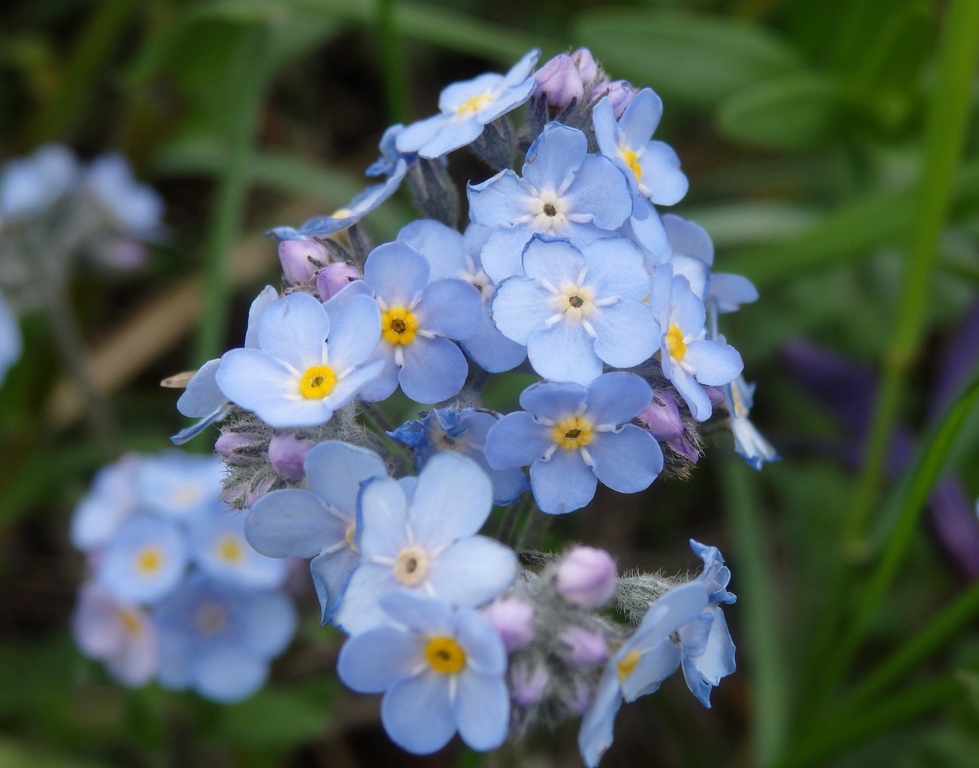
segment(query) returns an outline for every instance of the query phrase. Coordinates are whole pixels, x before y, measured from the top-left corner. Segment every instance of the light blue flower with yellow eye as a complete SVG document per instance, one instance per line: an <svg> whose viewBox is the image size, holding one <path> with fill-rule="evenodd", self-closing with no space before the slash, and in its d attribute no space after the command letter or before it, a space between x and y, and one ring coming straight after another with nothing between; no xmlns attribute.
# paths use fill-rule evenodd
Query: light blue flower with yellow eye
<svg viewBox="0 0 979 768"><path fill-rule="evenodd" d="M281 298L263 311L257 322L258 348L232 349L223 356L215 376L218 387L232 403L251 411L273 428L317 426L330 420L334 412L352 400L364 386L379 374L384 365L368 362L380 335L380 315L376 304L367 297L357 296L349 302L335 323L331 322L322 304L309 294L296 292Z"/></svg>
<svg viewBox="0 0 979 768"><path fill-rule="evenodd" d="M366 484L359 496L355 543L361 554L361 561L351 576L334 621L348 633L357 634L386 622L380 601L386 593L406 589L437 598L452 606L475 607L488 602L508 588L517 574L517 561L514 552L493 539L476 535L488 518L493 501L491 480L472 460L452 452L441 452L430 460L420 472L413 491L407 493L405 487L391 478L380 478Z"/></svg>
<svg viewBox="0 0 979 768"><path fill-rule="evenodd" d="M659 331L652 309L643 301L649 296L650 278L644 267L642 251L631 242L622 238L601 238L580 250L566 241L549 239L537 234L524 251L523 268L526 277L514 276L501 283L493 303L493 317L500 331L515 342L527 345L529 360L535 371L546 379L585 385L602 374L603 363L618 368L630 368L646 361L659 347Z"/></svg>
<svg viewBox="0 0 979 768"><path fill-rule="evenodd" d="M281 653L291 641L297 624L296 610L289 598L276 591L241 588L195 573L156 607L153 613L160 634L160 663L158 680L163 687L178 690L190 688L206 698L223 703L240 701L256 692L267 679L270 660Z"/></svg>
<svg viewBox="0 0 979 768"><path fill-rule="evenodd" d="M217 500L221 492L224 469L223 461L217 456L194 456L175 451L166 451L157 455L144 457L136 471L135 478L140 505L163 516L186 521L206 512Z"/></svg>
<svg viewBox="0 0 979 768"><path fill-rule="evenodd" d="M385 693L381 707L381 720L386 732L395 743L414 754L429 754L443 748L457 731L467 745L478 752L496 748L506 740L509 722L509 696L504 679L508 658L502 641L493 627L474 610L452 611L446 603L417 593L397 592L386 595L380 602L385 614L383 624L348 639L341 650L337 670L340 679L353 690L364 693Z"/></svg>
<svg viewBox="0 0 979 768"><path fill-rule="evenodd" d="M95 580L118 599L126 602L149 603L157 601L173 590L181 582L188 560L187 538L175 521L152 515L139 513L127 518L102 551L95 572Z"/></svg>
<svg viewBox="0 0 979 768"><path fill-rule="evenodd" d="M473 222L493 229L481 251L482 265L488 276L498 283L509 277L523 274L522 254L526 245L535 234L567 239L580 248L598 238L611 236L629 217L632 205L628 184L620 170L608 158L587 153L588 140L584 133L574 128L553 122L547 125L528 151L520 178L508 168L479 184L469 186L470 215Z"/></svg>
<svg viewBox="0 0 979 768"><path fill-rule="evenodd" d="M440 94L439 103L440 114L409 125L396 136L396 146L399 153L415 153L424 158L435 159L474 142L483 132L485 126L525 103L533 94L537 83L531 73L541 52L535 49L529 52L504 75L489 73L481 75L471 80L455 83L445 88Z"/></svg>

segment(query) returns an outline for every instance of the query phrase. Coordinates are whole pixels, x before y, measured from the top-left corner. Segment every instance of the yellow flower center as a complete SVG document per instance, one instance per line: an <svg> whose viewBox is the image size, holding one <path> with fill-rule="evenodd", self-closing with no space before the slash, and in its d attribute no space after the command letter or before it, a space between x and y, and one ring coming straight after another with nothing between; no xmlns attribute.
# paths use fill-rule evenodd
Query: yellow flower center
<svg viewBox="0 0 979 768"><path fill-rule="evenodd" d="M572 285L564 289L562 293L558 298L559 310L565 313L570 313L572 317L588 317L593 311L593 294L591 290L584 286L576 286Z"/></svg>
<svg viewBox="0 0 979 768"><path fill-rule="evenodd" d="M678 326L671 324L666 335L666 341L668 352L675 360L679 362L683 360L686 354L687 346L684 340L684 334Z"/></svg>
<svg viewBox="0 0 979 768"><path fill-rule="evenodd" d="M221 538L217 544L216 551L219 559L231 564L239 564L244 560L245 554L245 550L240 540L236 537L230 535Z"/></svg>
<svg viewBox="0 0 979 768"><path fill-rule="evenodd" d="M642 173L642 169L637 154L630 149L624 147L621 151L622 158L633 173L638 181L641 181Z"/></svg>
<svg viewBox="0 0 979 768"><path fill-rule="evenodd" d="M620 684L626 680L635 670L640 659L640 654L634 650L624 656L616 665L617 674Z"/></svg>
<svg viewBox="0 0 979 768"><path fill-rule="evenodd" d="M345 539L348 545L354 552L359 554L359 550L354 541L356 532L356 520L351 520L347 526L345 532Z"/></svg>
<svg viewBox="0 0 979 768"><path fill-rule="evenodd" d="M580 416L574 416L563 420L554 425L553 432L554 442L568 450L574 450L588 445L592 439L592 424Z"/></svg>
<svg viewBox="0 0 979 768"><path fill-rule="evenodd" d="M456 111L458 116L467 116L475 113L492 103L493 99L489 94L485 93L471 97L461 104Z"/></svg>
<svg viewBox="0 0 979 768"><path fill-rule="evenodd" d="M149 546L140 551L137 557L137 567L139 571L148 576L153 575L162 568L164 561L164 557L162 551L157 547L153 546Z"/></svg>
<svg viewBox="0 0 979 768"><path fill-rule="evenodd" d="M466 661L466 653L453 638L445 636L434 636L429 639L426 645L425 652L426 658L433 669L440 674L455 674L461 671Z"/></svg>
<svg viewBox="0 0 979 768"><path fill-rule="evenodd" d="M402 307L393 307L383 313L381 319L382 338L390 344L395 345L408 345L414 340L418 326L418 319L412 312Z"/></svg>
<svg viewBox="0 0 979 768"><path fill-rule="evenodd" d="M143 626L139 616L135 610L121 607L118 611L118 615L125 631L131 635L136 635L141 633Z"/></svg>
<svg viewBox="0 0 979 768"><path fill-rule="evenodd" d="M301 378L299 386L302 396L307 399L322 399L329 395L335 387L337 380L336 373L328 366L322 365L310 367Z"/></svg>
<svg viewBox="0 0 979 768"><path fill-rule="evenodd" d="M426 579L429 568L429 557L426 551L418 547L408 547L400 552L395 560L394 575L402 584L411 587L418 585Z"/></svg>

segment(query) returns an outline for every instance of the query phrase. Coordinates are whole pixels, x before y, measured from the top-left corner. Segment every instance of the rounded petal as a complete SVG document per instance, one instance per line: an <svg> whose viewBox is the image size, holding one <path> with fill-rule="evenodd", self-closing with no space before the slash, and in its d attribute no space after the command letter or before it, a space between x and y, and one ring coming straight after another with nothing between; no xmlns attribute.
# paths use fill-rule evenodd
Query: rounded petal
<svg viewBox="0 0 979 768"><path fill-rule="evenodd" d="M413 123L400 132L396 139L396 148L399 153L414 153L426 145L446 123L450 121L453 116L444 114L438 114L423 120Z"/></svg>
<svg viewBox="0 0 979 768"><path fill-rule="evenodd" d="M567 382L538 382L523 390L518 401L523 409L542 419L557 420L570 416L584 412L587 396L586 388L578 384Z"/></svg>
<svg viewBox="0 0 979 768"><path fill-rule="evenodd" d="M673 214L665 214L662 218L662 224L668 238L670 247L674 252L696 258L711 266L714 260L714 248L710 236L704 228L694 222Z"/></svg>
<svg viewBox="0 0 979 768"><path fill-rule="evenodd" d="M653 395L652 389L646 381L634 374L622 372L613 372L600 377L589 385L587 393L587 414L598 425L619 425L629 422L651 403Z"/></svg>
<svg viewBox="0 0 979 768"><path fill-rule="evenodd" d="M548 461L535 461L530 470L531 485L534 496L541 511L550 514L564 514L585 506L593 499L597 486L597 479L578 451L558 449Z"/></svg>
<svg viewBox="0 0 979 768"><path fill-rule="evenodd" d="M474 611L461 611L457 614L456 635L467 655L467 666L481 675L498 676L503 675L507 668L507 652L502 639L495 628L480 614Z"/></svg>
<svg viewBox="0 0 979 768"><path fill-rule="evenodd" d="M389 306L408 307L429 282L430 268L427 258L405 243L393 242L380 245L372 251L365 262L364 271L365 280L374 290L377 297L381 299Z"/></svg>
<svg viewBox="0 0 979 768"><path fill-rule="evenodd" d="M447 339L416 337L412 343L404 349L404 365L398 374L398 380L405 395L417 403L436 403L454 396L462 389L469 371L465 356L455 344Z"/></svg>
<svg viewBox="0 0 979 768"><path fill-rule="evenodd" d="M553 444L552 429L535 422L531 414L521 410L507 415L491 428L487 436L484 449L487 460L490 466L496 469L506 469L527 466L540 459Z"/></svg>
<svg viewBox="0 0 979 768"><path fill-rule="evenodd" d="M455 230L439 222L428 219L420 219L410 223L400 230L396 239L406 243L414 248L429 260L431 271L430 279L434 281L450 277L459 277L466 272L466 263L463 247L463 236Z"/></svg>
<svg viewBox="0 0 979 768"><path fill-rule="evenodd" d="M587 449L592 459L594 473L603 484L621 493L634 493L645 489L654 481L663 468L663 456L659 444L651 434L633 424L626 424L618 433L602 433L589 444Z"/></svg>
<svg viewBox="0 0 979 768"><path fill-rule="evenodd" d="M332 617L333 623L349 634L356 635L390 622L379 602L382 597L402 587L393 574L392 568L362 559L350 577L338 607Z"/></svg>
<svg viewBox="0 0 979 768"><path fill-rule="evenodd" d="M315 365L322 365L326 359L326 340L330 330L330 321L324 308L316 298L304 293L296 292L282 298L265 308L258 319L257 330L258 344L261 350L286 363L301 372Z"/></svg>
<svg viewBox="0 0 979 768"><path fill-rule="evenodd" d="M686 355L683 362L693 367L696 379L702 384L718 386L732 382L743 370L743 363L740 355L734 347L718 341L697 341L688 343Z"/></svg>
<svg viewBox="0 0 979 768"><path fill-rule="evenodd" d="M599 298L612 297L642 301L648 297L651 286L651 278L645 268L642 249L630 240L620 237L599 238L584 248L584 256L588 267L587 284L595 289Z"/></svg>
<svg viewBox="0 0 979 768"><path fill-rule="evenodd" d="M442 124L437 131L427 143L417 151L420 157L431 159L437 159L450 152L470 144L480 136L484 129L484 124L479 120L477 115L471 115L461 119L452 119Z"/></svg>
<svg viewBox="0 0 979 768"><path fill-rule="evenodd" d="M711 417L712 408L709 398L703 388L694 377L675 363L667 369L664 365L664 372L676 388L689 408L694 418L698 421L704 421ZM668 352L663 354L668 356Z"/></svg>
<svg viewBox="0 0 979 768"><path fill-rule="evenodd" d="M243 622L241 642L247 647L248 651L260 658L267 659L278 655L289 645L295 632L298 618L295 607L291 599L281 592L253 592L248 595L248 602L243 614Z"/></svg>
<svg viewBox="0 0 979 768"><path fill-rule="evenodd" d="M218 386L215 380L215 376L220 363L220 358L206 362L195 374L188 383L186 388L177 401L177 409L182 415L193 418L201 418L207 416L227 402L227 398Z"/></svg>
<svg viewBox="0 0 979 768"><path fill-rule="evenodd" d="M689 187L689 183L686 176L680 169L680 161L675 151L668 144L658 141L650 141L639 160L642 170L641 189L649 189L649 197L656 205L672 205L683 199Z"/></svg>
<svg viewBox="0 0 979 768"><path fill-rule="evenodd" d="M268 664L264 659L256 658L242 649L231 647L213 651L193 660L192 685L203 697L222 703L231 703L243 700L257 691L264 683L268 674Z"/></svg>
<svg viewBox="0 0 979 768"><path fill-rule="evenodd" d="M364 486L359 498L356 538L357 544L363 555L393 557L401 550L404 540L408 506L404 492L396 481L386 476L369 482Z"/></svg>
<svg viewBox="0 0 979 768"><path fill-rule="evenodd" d="M729 312L736 311L742 304L751 303L757 300L759 295L757 289L751 281L741 275L725 273L713 273L710 278L709 297L715 304L719 312Z"/></svg>
<svg viewBox="0 0 979 768"><path fill-rule="evenodd" d="M382 626L349 638L341 649L337 663L337 674L345 685L360 693L384 693L400 681L412 676L412 670L418 666L421 656L418 640L406 631L390 626Z"/></svg>
<svg viewBox="0 0 979 768"><path fill-rule="evenodd" d="M575 175L574 182L569 189L567 195L573 202L573 213L591 213L595 226L607 230L615 230L629 218L633 207L632 195L625 177L618 167L606 157L597 155L589 155Z"/></svg>
<svg viewBox="0 0 979 768"><path fill-rule="evenodd" d="M529 188L512 170L506 169L483 182L475 185L470 184L468 188L468 197L470 205L470 217L473 223L493 228L512 226L520 220L528 216L533 198ZM488 268L486 273L496 279Z"/></svg>
<svg viewBox="0 0 979 768"><path fill-rule="evenodd" d="M455 339L463 339L469 337L478 329L482 310L482 301L480 293L470 282L457 278L446 278L429 284L424 290L415 310L420 320L422 330L444 337Z"/></svg>
<svg viewBox="0 0 979 768"><path fill-rule="evenodd" d="M298 489L281 489L269 493L260 498L252 507L245 522L245 535L250 545L258 552L269 557L293 557L308 558L317 555L325 548L343 539L347 524L330 513L324 501L312 493Z"/></svg>
<svg viewBox="0 0 979 768"><path fill-rule="evenodd" d="M500 226L493 229L480 251L480 260L487 275L497 284L512 276L524 276L522 261L522 254L525 247L536 232L528 223L519 223L512 226Z"/></svg>
<svg viewBox="0 0 979 768"><path fill-rule="evenodd" d="M587 138L582 131L559 123L549 123L528 150L523 169L523 180L537 190L566 188L570 178L575 175L587 157Z"/></svg>
<svg viewBox="0 0 979 768"><path fill-rule="evenodd" d="M473 672L458 675L456 696L453 703L455 716L460 735L465 743L471 748L477 751L484 751L501 746L506 739L509 722L509 693L501 675L486 676Z"/></svg>
<svg viewBox="0 0 979 768"><path fill-rule="evenodd" d="M532 334L543 327L548 319L554 314L554 309L550 306L552 295L536 281L520 277L513 277L504 281L499 287L493 302L493 320L500 333L517 344L526 345Z"/></svg>
<svg viewBox="0 0 979 768"><path fill-rule="evenodd" d="M657 637L651 647L644 648L633 672L621 684L624 701L631 702L643 695L647 695L656 691L665 679L672 675L679 668L681 657L680 648L668 637Z"/></svg>
<svg viewBox="0 0 979 768"><path fill-rule="evenodd" d="M356 514L356 502L363 482L387 475L386 467L382 459L373 451L341 441L327 441L314 446L307 455L304 462L305 474L311 490L336 510L340 510L352 520Z"/></svg>
<svg viewBox="0 0 979 768"><path fill-rule="evenodd" d="M636 94L619 121L619 127L627 139L629 146L637 149L646 144L657 128L662 116L663 108L661 98L651 88L644 88Z"/></svg>
<svg viewBox="0 0 979 768"><path fill-rule="evenodd" d="M408 516L417 540L433 546L454 541L477 533L488 517L492 507L492 485L487 475L471 460L453 452L441 452L430 460L419 475Z"/></svg>
<svg viewBox="0 0 979 768"><path fill-rule="evenodd" d="M607 157L613 158L618 156L618 143L619 129L615 119L611 103L606 95L593 107L593 125L596 139L600 152Z"/></svg>
<svg viewBox="0 0 979 768"><path fill-rule="evenodd" d="M598 357L610 366L621 368L628 368L638 365L650 358L659 347L661 334L652 309L648 305L635 301L622 301L615 304L600 308L591 319L591 323L597 335L593 348Z"/></svg>
<svg viewBox="0 0 979 768"><path fill-rule="evenodd" d="M492 319L487 305L484 306L481 312L480 326L473 335L461 341L460 345L469 357L489 373L498 373L511 370L521 364L527 356L525 346L508 338L497 328Z"/></svg>
<svg viewBox="0 0 979 768"><path fill-rule="evenodd" d="M456 731L455 717L450 697L449 676L430 672L397 683L385 694L381 707L381 720L387 734L394 742L407 751L416 754L429 754L437 751L447 744Z"/></svg>
<svg viewBox="0 0 979 768"><path fill-rule="evenodd" d="M602 362L596 353L593 340L579 321L571 320L561 320L553 325L536 331L527 342L528 358L535 371L543 377L556 382L572 382L584 386L602 374Z"/></svg>
<svg viewBox="0 0 979 768"><path fill-rule="evenodd" d="M439 555L432 570L429 580L438 598L455 606L476 607L488 602L509 587L514 581L517 571L517 561L515 553L507 547L494 540L481 536L472 536L458 541Z"/></svg>
<svg viewBox="0 0 979 768"><path fill-rule="evenodd" d="M564 240L554 240L538 235L532 238L524 250L523 257L524 272L528 278L545 281L560 290L566 285L577 282L578 278L585 266L585 258L580 250Z"/></svg>
<svg viewBox="0 0 979 768"><path fill-rule="evenodd" d="M340 601L351 576L361 559L359 554L355 552L347 545L336 551L323 553L310 560L310 571L321 610L321 619L324 624L330 620Z"/></svg>
<svg viewBox="0 0 979 768"><path fill-rule="evenodd" d="M375 301L368 296L352 296L331 330L329 340L328 363L339 373L353 366L362 364L371 356L380 338L380 311Z"/></svg>
<svg viewBox="0 0 979 768"><path fill-rule="evenodd" d="M389 618L420 634L453 634L455 613L446 602L415 592L403 589L387 593L379 601L381 607Z"/></svg>
<svg viewBox="0 0 979 768"><path fill-rule="evenodd" d="M601 758L611 745L613 740L615 717L622 703L622 695L616 676L616 667L611 661L606 667L595 693L595 698L582 720L578 738L579 751L587 768L597 768Z"/></svg>

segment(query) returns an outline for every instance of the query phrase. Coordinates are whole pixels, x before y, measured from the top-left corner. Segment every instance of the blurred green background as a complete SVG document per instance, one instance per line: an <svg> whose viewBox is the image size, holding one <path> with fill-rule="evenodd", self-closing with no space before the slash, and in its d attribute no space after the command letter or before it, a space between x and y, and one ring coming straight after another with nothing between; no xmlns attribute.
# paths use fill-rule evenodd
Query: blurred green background
<svg viewBox="0 0 979 768"><path fill-rule="evenodd" d="M376 699L345 692L332 675L340 634L319 627L309 593L303 627L264 691L241 705L223 707L153 688L126 692L75 650L67 628L84 562L67 540L67 520L96 468L127 450L160 450L182 423L161 380L240 342L249 300L266 282L279 280L275 249L261 231L339 208L366 184L363 174L388 123L431 115L443 85L490 70L501 71L535 45L547 55L588 45L613 76L656 89L666 104L658 137L674 145L692 184L677 212L704 225L717 244L716 270L743 273L756 282L762 298L727 321L722 330L745 358L747 379L759 383L753 420L778 446L784 459L755 475L734 455L729 434L717 429L691 482L659 482L639 498L602 493L588 509L559 522L558 537L609 548L624 568L686 569L688 537L717 545L729 557L740 602L727 613L739 651L739 671L714 691L713 710L703 712L677 681L622 711L604 766L977 766L979 758L979 573L942 546L942 506L924 504L938 477L957 475L970 502L979 496L979 421L973 356L951 353L961 369L957 399L933 414L950 337L979 338L975 317L961 330L979 285L979 124L975 119L979 4L972 0L639 0L631 2L479 0L7 0L0 9L0 160L22 155L44 142L64 141L84 157L119 148L165 198L168 234L142 270L122 275L80 269L72 277L72 300L95 386L109 398L111 428L98 437L80 384L62 360L47 315L35 310L20 319L26 350L0 391L0 768L419 766L579 766L572 726L484 757L454 745L431 758L411 758L388 744L378 724ZM815 344L877 373L881 394L860 412L872 429L861 455L858 424L826 406L859 402L845 386L816 399L790 360L799 343ZM367 220L378 243L414 216L406 198L391 200ZM898 472L886 472L888 448L900 430L914 458ZM453 168L462 182L468 174L465 156ZM979 537L974 525L950 536ZM190 448L210 450L205 436Z"/></svg>

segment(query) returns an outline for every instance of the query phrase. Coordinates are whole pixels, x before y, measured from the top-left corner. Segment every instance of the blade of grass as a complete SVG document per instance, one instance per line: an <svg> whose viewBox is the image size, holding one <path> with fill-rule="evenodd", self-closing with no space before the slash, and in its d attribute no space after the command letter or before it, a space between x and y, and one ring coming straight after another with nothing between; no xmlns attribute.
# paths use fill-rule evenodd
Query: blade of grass
<svg viewBox="0 0 979 768"><path fill-rule="evenodd" d="M783 652L784 646L776 630L780 625L773 587L774 579L764 530L759 517L760 504L753 474L742 462L727 461L722 468L722 481L725 501L735 538L738 588L746 633L745 647L751 662L750 671L754 696L753 739L756 765L766 766L773 764L786 748L790 716L789 682Z"/></svg>
<svg viewBox="0 0 979 768"><path fill-rule="evenodd" d="M381 53L381 61L384 74L384 83L389 123L404 123L407 119L406 88L403 59L396 16L397 0L377 0L377 35Z"/></svg>

